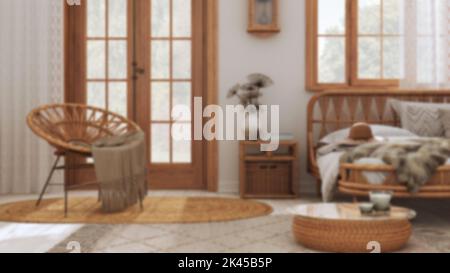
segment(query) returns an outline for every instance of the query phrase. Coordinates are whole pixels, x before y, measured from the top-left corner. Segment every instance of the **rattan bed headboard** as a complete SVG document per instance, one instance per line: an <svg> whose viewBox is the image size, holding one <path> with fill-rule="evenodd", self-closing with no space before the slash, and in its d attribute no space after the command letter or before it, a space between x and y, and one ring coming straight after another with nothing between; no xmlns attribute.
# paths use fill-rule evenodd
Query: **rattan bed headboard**
<svg viewBox="0 0 450 273"><path fill-rule="evenodd" d="M381 124L395 126L399 125L398 119L393 111L388 105L388 99L393 98L410 101L425 102L450 103L450 90L426 91L412 90L392 91L394 90L378 91L360 91L352 90L350 91L340 91L324 92L314 96L310 101L308 107L308 122L307 126L308 136L309 169L315 165L315 148L319 139L327 134L340 129L349 127L358 122L366 122L372 124Z"/></svg>

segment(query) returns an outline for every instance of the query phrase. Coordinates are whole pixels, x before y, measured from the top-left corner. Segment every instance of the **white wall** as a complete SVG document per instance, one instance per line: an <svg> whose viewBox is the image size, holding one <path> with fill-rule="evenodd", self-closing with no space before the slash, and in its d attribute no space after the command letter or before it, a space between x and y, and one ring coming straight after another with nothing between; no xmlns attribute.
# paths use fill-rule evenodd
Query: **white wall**
<svg viewBox="0 0 450 273"><path fill-rule="evenodd" d="M243 81L248 74L257 72L267 74L275 81L275 86L264 91L263 103L280 105L280 131L293 133L300 144L301 162L301 192L308 192L314 189L311 178L306 173L306 107L311 94L305 91L305 0L280 0L280 16L281 32L269 38L258 38L246 32L248 11L246 0L219 0L219 43L220 47L219 54L219 101L221 105L230 104L236 104L235 100L226 99L227 91L233 84ZM219 147L219 190L225 192L238 192L238 142L220 142Z"/></svg>

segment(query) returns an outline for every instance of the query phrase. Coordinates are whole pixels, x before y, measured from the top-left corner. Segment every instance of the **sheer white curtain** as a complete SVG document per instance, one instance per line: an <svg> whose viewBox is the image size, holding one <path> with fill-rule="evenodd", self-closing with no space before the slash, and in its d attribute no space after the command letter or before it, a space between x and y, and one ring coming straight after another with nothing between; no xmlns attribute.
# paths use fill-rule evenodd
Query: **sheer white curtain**
<svg viewBox="0 0 450 273"><path fill-rule="evenodd" d="M404 78L401 82L401 86L407 88L450 88L450 72L449 68L450 50L450 0L403 0L404 6L403 26L405 38L403 46L402 45L404 61Z"/></svg>
<svg viewBox="0 0 450 273"><path fill-rule="evenodd" d="M63 2L55 0L0 0L0 194L12 194L35 193L39 191L44 182L52 163L53 157L49 145L32 134L26 125L25 119L28 112L39 105L63 101L63 24L62 20L63 12ZM61 179L61 175L55 179Z"/></svg>

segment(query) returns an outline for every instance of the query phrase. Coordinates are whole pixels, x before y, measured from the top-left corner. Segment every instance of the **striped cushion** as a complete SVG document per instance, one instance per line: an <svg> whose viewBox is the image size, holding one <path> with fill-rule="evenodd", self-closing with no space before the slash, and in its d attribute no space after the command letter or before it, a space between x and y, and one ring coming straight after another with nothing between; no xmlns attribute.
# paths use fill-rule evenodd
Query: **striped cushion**
<svg viewBox="0 0 450 273"><path fill-rule="evenodd" d="M450 110L446 110L442 109L440 111L440 116L442 124L444 128L444 132L445 137L450 138Z"/></svg>
<svg viewBox="0 0 450 273"><path fill-rule="evenodd" d="M443 125L440 119L440 112L438 108L430 107L418 107L409 105L403 108L402 119L402 127L412 132L419 136L426 137L440 137L444 135L444 130Z"/></svg>
<svg viewBox="0 0 450 273"><path fill-rule="evenodd" d="M436 103L427 103L411 102L395 100L391 100L389 103L399 117L403 128L423 137L444 137L444 126L441 120L441 110L450 110L450 104Z"/></svg>

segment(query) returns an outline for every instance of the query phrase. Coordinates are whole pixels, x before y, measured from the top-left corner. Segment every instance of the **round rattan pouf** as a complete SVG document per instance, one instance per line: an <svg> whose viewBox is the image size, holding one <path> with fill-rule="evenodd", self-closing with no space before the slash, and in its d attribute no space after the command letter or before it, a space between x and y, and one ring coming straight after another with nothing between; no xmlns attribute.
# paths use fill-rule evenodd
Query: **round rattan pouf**
<svg viewBox="0 0 450 273"><path fill-rule="evenodd" d="M393 207L390 213L385 215L367 216L361 215L358 204L318 204L298 206L295 210L295 216L293 222L293 233L297 242L308 248L326 252L355 253L367 253L371 251L373 246L379 246L381 252L392 252L402 249L408 241L412 232L410 221L417 214L413 211L405 208Z"/></svg>

